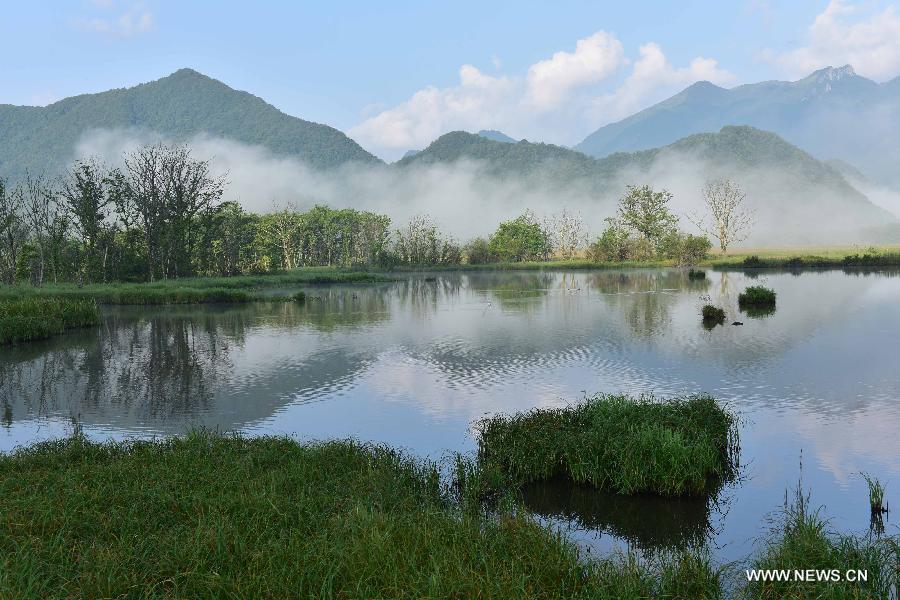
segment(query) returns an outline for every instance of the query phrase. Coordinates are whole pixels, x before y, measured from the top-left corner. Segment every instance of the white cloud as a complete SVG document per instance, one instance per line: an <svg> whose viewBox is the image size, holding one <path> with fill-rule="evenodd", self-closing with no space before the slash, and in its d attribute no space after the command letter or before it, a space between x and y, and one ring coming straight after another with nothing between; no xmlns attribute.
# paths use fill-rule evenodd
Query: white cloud
<svg viewBox="0 0 900 600"><path fill-rule="evenodd" d="M539 61L530 67L527 78L529 100L538 110L549 110L555 108L565 101L574 88L603 81L625 63L625 53L621 43L614 35L601 31L577 42L575 53L559 51L549 59Z"/></svg>
<svg viewBox="0 0 900 600"><path fill-rule="evenodd" d="M716 60L700 57L693 59L687 68L675 68L670 64L659 45L649 42L639 49L640 57L634 64L632 71L623 84L612 92L596 98L594 102L595 120L599 123L608 122L625 117L670 93L698 81L708 81L721 85L735 83L735 77L730 73L720 68Z"/></svg>
<svg viewBox="0 0 900 600"><path fill-rule="evenodd" d="M443 88L431 86L418 91L409 99L397 105L366 116L362 122L349 130L348 134L373 152L390 159L398 158L405 150L424 147L441 135L453 130L499 129L514 137L564 144L575 144L597 127L663 98L696 81L705 79L721 84L731 83L735 78L711 59L699 57L683 68L676 68L669 63L659 45L652 43L641 46L638 60L630 62L620 41L612 34L601 31L576 42L575 52L559 52L530 66L524 76L488 75L470 64L460 67L458 84ZM630 63L632 68L623 78L621 71Z"/></svg>
<svg viewBox="0 0 900 600"><path fill-rule="evenodd" d="M802 77L822 67L849 64L860 74L878 80L886 80L900 75L900 19L894 5L887 5L882 12L864 11L861 6L842 0L831 0L823 12L817 16L809 29L805 45L775 57L775 62L788 73L797 77Z"/></svg>
<svg viewBox="0 0 900 600"><path fill-rule="evenodd" d="M153 30L155 23L153 13L141 3L133 3L122 12L115 16L101 16L78 19L75 23L76 27L85 31L123 37L127 37ZM117 6L113 0L92 0L92 4L99 9L111 10Z"/></svg>

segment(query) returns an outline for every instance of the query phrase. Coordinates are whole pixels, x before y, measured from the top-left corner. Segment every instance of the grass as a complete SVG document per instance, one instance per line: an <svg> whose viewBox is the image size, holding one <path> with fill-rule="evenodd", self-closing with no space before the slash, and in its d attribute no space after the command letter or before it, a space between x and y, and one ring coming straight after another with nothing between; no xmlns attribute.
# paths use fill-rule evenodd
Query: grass
<svg viewBox="0 0 900 600"><path fill-rule="evenodd" d="M825 582L799 581L795 578L789 581L748 582L743 597L765 599L776 598L817 599L880 599L893 597L892 592L900 582L898 567L900 549L895 538L875 536L848 536L829 532L827 524L818 511L810 508L809 499L798 485L794 500L786 505L770 537L760 555L753 561L752 568L772 570L805 571L809 569L826 571L837 570L843 580ZM849 570L863 570L867 572L867 582L849 582L843 576Z"/></svg>
<svg viewBox="0 0 900 600"><path fill-rule="evenodd" d="M0 458L0 598L149 597L535 598L720 598L721 575L701 553L673 553L648 563L624 554L587 562L569 541L518 510L492 515L462 507L440 482L436 465L411 458L389 448L344 441L305 445L289 439L268 437L248 439L195 432L185 437L159 441L97 444L77 437L34 445Z"/></svg>
<svg viewBox="0 0 900 600"><path fill-rule="evenodd" d="M764 307L771 308L775 307L777 294L774 290L760 286L750 286L738 295L738 303L740 308L751 307Z"/></svg>
<svg viewBox="0 0 900 600"><path fill-rule="evenodd" d="M884 503L884 486L878 478L873 477L866 473L861 473L862 476L867 484L869 496L870 508L873 513L881 513L887 510Z"/></svg>
<svg viewBox="0 0 900 600"><path fill-rule="evenodd" d="M659 401L651 397L632 398L625 396L599 395L574 405L556 409L536 409L510 416L498 415L478 422L479 459L486 470L498 470L518 485L560 477L622 494L649 492L667 496L696 495L712 492L722 481L734 475L738 459L736 417L710 397L702 395Z"/></svg>
<svg viewBox="0 0 900 600"><path fill-rule="evenodd" d="M726 315L724 309L708 304L702 307L701 311L702 319L705 324L714 326L719 324L724 323Z"/></svg>
<svg viewBox="0 0 900 600"><path fill-rule="evenodd" d="M896 246L888 246L860 248L859 246L832 246L826 247L792 248L740 249L724 254L714 255L708 262L716 268L723 269L819 269L868 267L872 268L900 266L900 249Z"/></svg>
<svg viewBox="0 0 900 600"><path fill-rule="evenodd" d="M209 303L234 303L274 299L256 294L254 290L284 286L353 283L374 283L392 280L383 274L368 272L318 268L306 268L292 271L267 275L176 279L145 283L123 283L95 284L79 287L74 284L49 284L39 288L24 285L12 286L0 286L0 298L50 298L91 299L101 304L132 305L188 304Z"/></svg>
<svg viewBox="0 0 900 600"><path fill-rule="evenodd" d="M0 344L23 342L51 337L71 328L94 326L100 324L100 313L95 301L87 299L55 298L24 298L20 299L0 299Z"/></svg>

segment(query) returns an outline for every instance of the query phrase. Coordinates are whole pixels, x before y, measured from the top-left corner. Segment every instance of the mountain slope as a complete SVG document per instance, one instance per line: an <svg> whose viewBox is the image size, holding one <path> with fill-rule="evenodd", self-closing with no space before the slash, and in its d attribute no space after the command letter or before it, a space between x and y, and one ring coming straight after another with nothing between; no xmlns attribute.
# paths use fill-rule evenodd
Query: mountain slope
<svg viewBox="0 0 900 600"><path fill-rule="evenodd" d="M276 153L300 157L316 168L329 168L351 161L370 163L381 162L337 129L287 115L250 93L235 90L220 82L189 69L182 69L162 79L130 88L68 98L43 108L0 105L0 175L14 179L20 177L26 170L56 172L70 160L77 142L86 131L101 128L142 128L181 140L202 133L225 137L244 143L262 145Z"/></svg>
<svg viewBox="0 0 900 600"><path fill-rule="evenodd" d="M481 136L498 142L515 143L518 141L502 132L497 130L482 130L477 133Z"/></svg>
<svg viewBox="0 0 900 600"><path fill-rule="evenodd" d="M515 144L497 142L464 132L453 132L440 137L424 150L395 164L402 168L469 161L478 166L480 176L521 182L532 189L542 187L552 196L559 196L577 186L579 195L594 202L595 210L609 212L626 185L646 183L674 191L682 215L698 208L699 192L706 180L716 177L731 177L746 189L749 203L759 215L755 240L761 243L796 243L858 240L860 231L896 221L891 214L873 204L835 169L772 133L745 126L727 126L718 132L688 136L664 147L632 153L617 153L598 159L558 146L521 141Z"/></svg>
<svg viewBox="0 0 900 600"><path fill-rule="evenodd" d="M900 155L900 138L892 133L900 130L900 78L882 85L858 76L849 65L839 68L828 67L796 82L771 81L725 89L706 82L699 82L668 99L618 122L603 127L590 135L574 148L598 158L615 152L640 150L666 145L691 134L717 131L727 125L747 125L774 132L820 159L843 159L878 181L900 183L900 171L896 168Z"/></svg>

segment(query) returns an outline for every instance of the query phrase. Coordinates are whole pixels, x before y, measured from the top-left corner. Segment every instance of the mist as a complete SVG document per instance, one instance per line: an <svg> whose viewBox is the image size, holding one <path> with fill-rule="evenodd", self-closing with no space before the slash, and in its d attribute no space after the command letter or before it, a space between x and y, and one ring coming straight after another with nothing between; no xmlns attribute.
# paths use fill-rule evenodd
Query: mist
<svg viewBox="0 0 900 600"><path fill-rule="evenodd" d="M208 135L200 135L184 140L195 158L209 160L214 173L227 176L226 200L238 201L245 209L263 214L289 205L303 211L317 204L377 212L388 215L396 228L404 224L413 215L428 214L441 230L462 241L492 233L499 223L531 210L540 218L566 209L582 215L591 240L605 227L604 219L613 215L626 186L647 184L673 192L672 208L687 233L699 233L687 216L704 213L701 191L707 179L730 176L747 190L747 207L754 212L756 223L744 246L866 242L859 230L895 219L867 202L849 202L840 192L821 188L809 189L795 174L767 169L734 170L687 154L663 153L647 168L624 168L598 187L597 182L584 179L563 182L534 173L513 177L493 174L486 163L470 160L439 164L383 165L346 164L331 171L314 170L297 158L277 155L265 148ZM155 132L135 129L104 129L87 132L76 145L73 158L97 157L108 164L121 167L124 154L148 143L173 141Z"/></svg>

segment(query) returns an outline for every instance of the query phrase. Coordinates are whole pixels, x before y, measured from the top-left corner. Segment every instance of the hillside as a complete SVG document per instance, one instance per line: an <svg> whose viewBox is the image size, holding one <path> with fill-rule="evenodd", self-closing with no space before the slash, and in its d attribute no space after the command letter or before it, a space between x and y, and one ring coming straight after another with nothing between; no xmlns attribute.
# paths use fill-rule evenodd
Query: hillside
<svg viewBox="0 0 900 600"><path fill-rule="evenodd" d="M333 128L287 115L250 93L235 90L216 80L189 69L183 69L159 80L129 88L71 97L42 108L0 105L0 175L13 179L20 177L26 170L56 172L70 160L77 142L86 131L101 128L142 128L180 139L203 133L230 138L244 143L261 145L278 154L300 157L315 167L328 168L352 161L368 163L381 162L341 132Z"/></svg>
<svg viewBox="0 0 900 600"><path fill-rule="evenodd" d="M849 66L822 69L801 80L792 82L770 81L724 89L707 82L699 82L668 99L618 122L603 127L590 135L574 148L599 158L617 152L642 150L666 145L691 134L718 131L726 125L747 125L774 132L820 159L842 159L878 182L900 184L900 171L896 167L900 158L900 137L884 133L900 131L900 78L880 84L860 76Z"/></svg>
<svg viewBox="0 0 900 600"><path fill-rule="evenodd" d="M498 142L515 143L518 141L502 132L497 130L482 130L477 133L481 136Z"/></svg>
<svg viewBox="0 0 900 600"><path fill-rule="evenodd" d="M859 231L895 222L893 215L873 204L835 169L772 133L745 126L728 126L715 133L692 135L660 148L630 153L617 153L598 159L559 146L523 141L513 144L497 142L464 132L453 132L440 137L422 152L394 163L400 168L469 161L479 165L481 176L525 182L532 187L542 187L555 194L577 186L580 194L594 200L598 210L608 212L626 185L649 183L657 187L667 187L675 193L683 213L697 207L699 191L706 180L713 177L728 177L737 181L747 190L749 202L758 214L758 242L812 241L829 236L843 240L857 240ZM815 220L821 224L814 231L807 225Z"/></svg>

